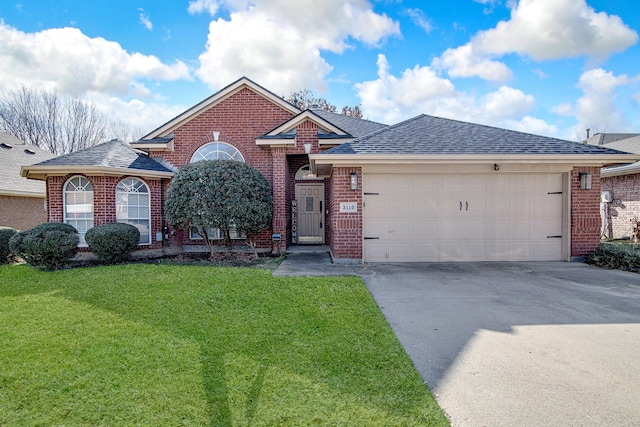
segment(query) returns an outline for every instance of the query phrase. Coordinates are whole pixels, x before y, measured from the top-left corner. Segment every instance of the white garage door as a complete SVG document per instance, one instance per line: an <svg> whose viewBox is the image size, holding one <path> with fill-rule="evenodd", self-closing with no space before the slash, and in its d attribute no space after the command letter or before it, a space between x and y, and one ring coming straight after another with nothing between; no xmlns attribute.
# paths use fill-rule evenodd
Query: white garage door
<svg viewBox="0 0 640 427"><path fill-rule="evenodd" d="M364 204L364 261L371 262L472 261L545 261L562 259L563 174L508 174L496 173L489 175L433 175L365 174L363 178Z"/></svg>

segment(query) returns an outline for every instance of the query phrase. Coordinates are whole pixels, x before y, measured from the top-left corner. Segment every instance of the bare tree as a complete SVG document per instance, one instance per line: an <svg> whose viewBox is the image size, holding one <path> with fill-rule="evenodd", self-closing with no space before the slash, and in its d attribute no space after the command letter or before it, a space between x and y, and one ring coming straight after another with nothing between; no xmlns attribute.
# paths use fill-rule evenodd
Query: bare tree
<svg viewBox="0 0 640 427"><path fill-rule="evenodd" d="M111 120L92 103L83 100L77 97L59 97L55 91L39 90L31 89L23 86L19 89L7 92L0 100L0 129L15 136L25 142L34 145L58 155L75 151L95 145L108 139L118 138L127 141L133 139L134 134L141 135L140 131L133 129L124 122Z"/></svg>
<svg viewBox="0 0 640 427"><path fill-rule="evenodd" d="M317 97L313 92L308 89L303 89L305 90L294 92L288 96L287 101L295 105L302 110L309 109L319 109L337 114L338 110L337 107L323 98ZM362 119L363 115L359 105L354 106L343 106L340 114L355 118Z"/></svg>

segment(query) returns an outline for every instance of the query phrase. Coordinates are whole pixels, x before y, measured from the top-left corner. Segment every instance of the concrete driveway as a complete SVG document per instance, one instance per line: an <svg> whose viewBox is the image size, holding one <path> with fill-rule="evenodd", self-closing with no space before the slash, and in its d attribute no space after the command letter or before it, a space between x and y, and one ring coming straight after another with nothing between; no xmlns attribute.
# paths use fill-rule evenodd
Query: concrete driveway
<svg viewBox="0 0 640 427"><path fill-rule="evenodd" d="M604 270L578 263L542 263L373 264L358 271L420 373L455 426L640 426L640 274Z"/></svg>

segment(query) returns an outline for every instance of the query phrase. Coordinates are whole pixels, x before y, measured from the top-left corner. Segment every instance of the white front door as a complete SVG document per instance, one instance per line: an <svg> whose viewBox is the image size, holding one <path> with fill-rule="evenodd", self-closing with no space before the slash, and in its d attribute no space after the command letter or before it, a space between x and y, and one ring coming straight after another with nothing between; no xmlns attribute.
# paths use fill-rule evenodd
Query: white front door
<svg viewBox="0 0 640 427"><path fill-rule="evenodd" d="M324 183L314 183L312 184L296 184L297 218L297 229L298 243L303 244L324 244Z"/></svg>
<svg viewBox="0 0 640 427"><path fill-rule="evenodd" d="M363 217L364 260L372 262L468 261L527 261L562 260L563 226L563 175L559 173L521 174L451 174L365 174L363 179L364 201Z"/></svg>

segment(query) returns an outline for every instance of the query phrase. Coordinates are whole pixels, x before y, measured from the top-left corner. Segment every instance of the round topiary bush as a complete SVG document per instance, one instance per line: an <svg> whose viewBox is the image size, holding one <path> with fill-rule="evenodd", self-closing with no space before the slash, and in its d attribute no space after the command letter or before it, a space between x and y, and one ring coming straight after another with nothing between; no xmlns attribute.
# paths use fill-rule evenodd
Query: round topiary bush
<svg viewBox="0 0 640 427"><path fill-rule="evenodd" d="M79 241L79 237L77 231L73 226L62 223L44 223L30 229L19 232L12 237L9 242L10 250L13 254L20 257L33 266L40 269L49 270L55 270L66 266L71 258L76 254Z"/></svg>
<svg viewBox="0 0 640 427"><path fill-rule="evenodd" d="M11 259L10 255L11 253L9 246L9 241L18 231L14 229L9 227L0 227L0 264L8 263Z"/></svg>
<svg viewBox="0 0 640 427"><path fill-rule="evenodd" d="M127 261L130 257L131 253L137 249L140 239L140 232L135 226L124 223L108 223L89 229L85 235L85 239L91 250L99 259L108 263L121 263Z"/></svg>

